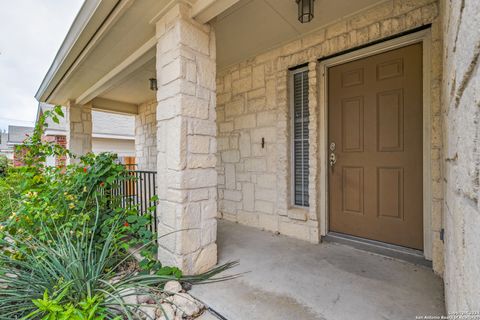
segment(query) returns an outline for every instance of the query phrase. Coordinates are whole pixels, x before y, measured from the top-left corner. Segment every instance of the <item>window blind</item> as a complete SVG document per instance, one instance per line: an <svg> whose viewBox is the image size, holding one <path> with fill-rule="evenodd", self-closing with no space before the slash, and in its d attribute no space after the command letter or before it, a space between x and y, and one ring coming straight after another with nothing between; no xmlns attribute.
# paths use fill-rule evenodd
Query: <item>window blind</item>
<svg viewBox="0 0 480 320"><path fill-rule="evenodd" d="M309 117L308 94L308 71L297 72L293 76L293 183L294 205L309 207L309 192L308 194L309 176Z"/></svg>

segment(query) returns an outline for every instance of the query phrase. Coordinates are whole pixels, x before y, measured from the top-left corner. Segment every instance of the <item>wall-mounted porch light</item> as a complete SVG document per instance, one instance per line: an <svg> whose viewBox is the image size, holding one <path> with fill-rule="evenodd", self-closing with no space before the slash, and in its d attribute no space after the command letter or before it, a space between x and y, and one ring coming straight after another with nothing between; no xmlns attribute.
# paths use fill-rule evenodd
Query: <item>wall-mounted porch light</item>
<svg viewBox="0 0 480 320"><path fill-rule="evenodd" d="M311 21L314 17L314 1L316 0L295 0L298 5L298 20L302 23L307 23Z"/></svg>
<svg viewBox="0 0 480 320"><path fill-rule="evenodd" d="M150 90L155 91L159 90L158 89L157 83L157 79L155 78L151 78L149 79L150 85Z"/></svg>

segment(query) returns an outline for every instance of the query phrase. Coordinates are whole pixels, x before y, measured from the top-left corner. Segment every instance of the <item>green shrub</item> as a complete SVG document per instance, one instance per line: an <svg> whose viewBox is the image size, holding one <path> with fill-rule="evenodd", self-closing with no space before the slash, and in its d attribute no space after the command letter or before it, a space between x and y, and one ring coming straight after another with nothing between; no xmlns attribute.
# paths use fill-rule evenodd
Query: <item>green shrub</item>
<svg viewBox="0 0 480 320"><path fill-rule="evenodd" d="M4 176L6 173L8 166L8 160L6 156L2 155L0 155L0 177Z"/></svg>
<svg viewBox="0 0 480 320"><path fill-rule="evenodd" d="M0 228L20 239L28 239L33 236L37 239L45 241L49 233L59 230L64 231L75 237L80 237L84 231L90 232L92 228L92 218L99 209L102 213L100 218L104 228L96 230L95 237L98 244L102 243L112 224L116 222L120 216L124 217L122 230L115 234L114 246L124 251L133 246L148 244L141 253L151 262L156 251L155 243L151 241L155 236L149 229L150 217L138 215L136 208L124 209L120 204L123 200L121 195L115 196L114 190L126 180L132 179L124 167L118 163L116 155L107 153L97 155L89 154L78 159L76 163L63 167L49 167L44 165L47 156L74 156L62 147L54 143L43 141L41 137L46 126L45 117L51 117L57 122L59 116L63 116L59 107L47 112L40 119L31 137L26 140L23 147L26 152L24 157L26 165L10 169L4 178L0 180ZM13 252L18 258L20 252Z"/></svg>
<svg viewBox="0 0 480 320"><path fill-rule="evenodd" d="M95 231L104 227L105 222L101 222L101 212L97 211L93 225L92 233L88 234L86 226L80 237L73 237L65 231L53 226L52 232L47 231L46 242L33 238L28 240L7 236L0 242L3 246L22 253L22 259L16 259L9 255L0 256L0 319L91 319L115 319L120 315L129 319L137 319L136 314L138 305L126 303L128 297L134 291L150 296L152 300L160 303L159 297L166 282L173 279L177 280L177 276L134 272L135 270L123 271L122 267L126 261L133 259L132 253L126 255L119 261L115 246L115 234L121 233L124 226L118 221L109 225L110 229L100 247L94 237ZM228 279L231 277L215 277L221 272L235 265L235 263L230 263L198 276L181 276L178 280L191 283L218 281Z"/></svg>
<svg viewBox="0 0 480 320"><path fill-rule="evenodd" d="M33 304L38 308L23 319L30 319L43 314L42 319L47 320L103 320L107 318L105 309L100 306L100 296L95 296L92 298L88 298L83 301L79 301L76 306L72 303L62 304L63 297L67 293L69 288L67 287L54 299L49 296L47 291L45 291L43 298L32 300ZM121 319L120 315L117 319Z"/></svg>
<svg viewBox="0 0 480 320"><path fill-rule="evenodd" d="M114 192L118 185L132 178L118 162L115 155L107 153L97 155L89 154L78 159L62 147L53 143L41 141L46 124L45 119L50 116L56 123L63 114L58 106L51 111L47 111L40 119L32 135L23 145L25 166L8 169L4 178L0 179L0 282L0 319L86 319L114 319L119 315L132 319L136 306L125 305L124 299L133 288L153 292L161 292L164 282L173 279L191 282L206 281L232 265L228 264L197 277L184 277L178 268L163 266L154 258L157 250L155 235L149 230L150 217L139 215L135 207L127 209L120 205L124 200ZM125 263L133 260L131 251L135 246L145 259L140 262L141 272L128 272L115 282L111 281L122 269ZM75 159L76 163L63 167L48 167L44 164L48 156L68 156Z"/></svg>

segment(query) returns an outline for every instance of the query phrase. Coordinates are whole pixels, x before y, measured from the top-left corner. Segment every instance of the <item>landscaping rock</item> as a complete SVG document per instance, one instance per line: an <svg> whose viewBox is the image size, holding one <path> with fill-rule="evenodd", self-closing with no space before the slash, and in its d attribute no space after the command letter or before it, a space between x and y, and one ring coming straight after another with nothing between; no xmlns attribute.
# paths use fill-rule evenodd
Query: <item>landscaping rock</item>
<svg viewBox="0 0 480 320"><path fill-rule="evenodd" d="M162 303L161 306L161 308L158 308L156 312L157 320L175 320L175 311L172 305L168 303Z"/></svg>
<svg viewBox="0 0 480 320"><path fill-rule="evenodd" d="M172 301L175 306L177 310L176 311L177 315L186 316L192 316L198 314L203 307L203 305L187 293L176 293L173 298Z"/></svg>
<svg viewBox="0 0 480 320"><path fill-rule="evenodd" d="M169 281L165 284L164 291L168 292L173 294L178 293L182 291L182 287L180 283L177 281L172 281Z"/></svg>
<svg viewBox="0 0 480 320"><path fill-rule="evenodd" d="M4 284L6 283L9 282L1 279L0 280L0 288L2 289L6 289L8 288L8 284ZM19 277L15 274L7 273L5 275L10 278L17 278Z"/></svg>
<svg viewBox="0 0 480 320"><path fill-rule="evenodd" d="M156 314L156 307L152 305L143 305L139 307L139 311L138 313L143 319L150 320L155 320L157 319Z"/></svg>
<svg viewBox="0 0 480 320"><path fill-rule="evenodd" d="M137 296L137 300L139 304L154 304L155 302L151 295L146 294L142 294Z"/></svg>
<svg viewBox="0 0 480 320"><path fill-rule="evenodd" d="M109 283L113 285L119 282L120 282L121 278L122 280L123 275L121 276L116 276L109 280Z"/></svg>
<svg viewBox="0 0 480 320"><path fill-rule="evenodd" d="M122 299L125 304L134 305L138 304L137 295L135 289L131 288L130 289L124 290L121 294Z"/></svg>
<svg viewBox="0 0 480 320"><path fill-rule="evenodd" d="M192 288L192 284L187 282L182 282L182 287L184 291L190 291Z"/></svg>

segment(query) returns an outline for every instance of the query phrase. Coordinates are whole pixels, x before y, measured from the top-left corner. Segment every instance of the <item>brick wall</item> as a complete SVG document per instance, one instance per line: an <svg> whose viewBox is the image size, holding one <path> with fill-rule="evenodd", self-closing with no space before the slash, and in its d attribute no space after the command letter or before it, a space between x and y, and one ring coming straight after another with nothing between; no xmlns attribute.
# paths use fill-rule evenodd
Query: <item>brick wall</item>
<svg viewBox="0 0 480 320"><path fill-rule="evenodd" d="M55 143L65 148L67 147L67 140L66 136L62 135L56 135L55 138ZM67 156L57 156L55 159L55 165L58 167L62 167L66 165L67 158L65 157Z"/></svg>
<svg viewBox="0 0 480 320"><path fill-rule="evenodd" d="M47 135L42 137L42 140L48 142L55 143L65 148L67 148L67 139L65 135ZM65 156L58 157L58 156L54 158L55 166L60 167L62 167L66 165L67 159Z"/></svg>
<svg viewBox="0 0 480 320"><path fill-rule="evenodd" d="M445 36L443 97L445 129L445 150L444 154L445 172L445 274L444 276L447 312L480 311L480 305L480 189L480 72L480 6L478 0L455 1L442 0L445 11L444 22L444 32Z"/></svg>
<svg viewBox="0 0 480 320"><path fill-rule="evenodd" d="M436 272L443 273L443 245L439 237L442 221L442 205L443 197L441 167L442 139L440 100L442 57L441 24L438 1L434 0L390 0L321 29L302 38L219 71L217 77L218 169L219 197L219 211L223 218L313 242L319 242L319 173L318 152L319 140L317 78L317 60L321 58L425 25L431 24L432 41L430 66L431 94L432 179L431 183L432 195L431 203L432 209L433 264ZM310 138L310 209L294 209L290 204L290 157L288 69L303 64L309 64ZM261 146L261 138L265 138L265 148Z"/></svg>
<svg viewBox="0 0 480 320"><path fill-rule="evenodd" d="M21 147L19 144L18 146L14 146L13 165L14 167L18 167L23 166L25 165L24 161L24 157L26 152L26 149Z"/></svg>

